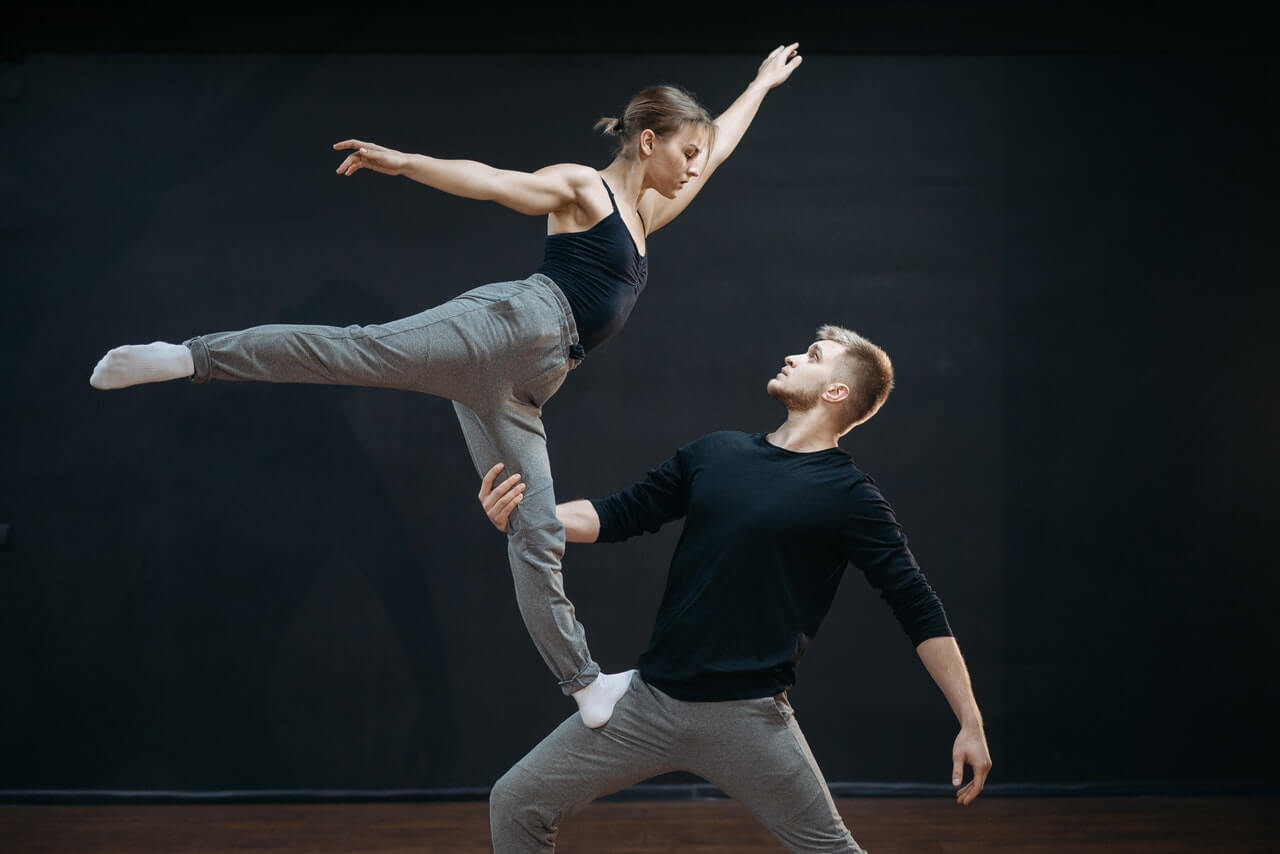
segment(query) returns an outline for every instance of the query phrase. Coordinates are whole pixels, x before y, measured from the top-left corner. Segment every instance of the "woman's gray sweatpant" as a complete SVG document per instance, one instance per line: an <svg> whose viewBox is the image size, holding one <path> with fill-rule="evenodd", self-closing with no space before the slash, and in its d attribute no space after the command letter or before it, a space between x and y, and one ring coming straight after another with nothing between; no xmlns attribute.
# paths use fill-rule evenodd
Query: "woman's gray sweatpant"
<svg viewBox="0 0 1280 854"><path fill-rule="evenodd" d="M563 525L558 521L541 409L580 361L569 354L579 340L571 308L560 289L547 277L536 274L527 280L483 285L427 311L383 325L337 327L302 325L267 325L241 331L203 335L187 341L195 365L194 383L225 380L369 386L417 391L452 399L477 472L503 461L503 477L520 472L527 491L510 519L508 551L519 609L533 641L567 695L594 681L600 670L589 654L584 630L564 592L560 569L565 540Z"/></svg>
<svg viewBox="0 0 1280 854"><path fill-rule="evenodd" d="M716 702L687 702L672 698L644 682L637 673L606 726L590 730L576 714L566 720L497 781L489 796L492 842L496 853L553 852L560 822L596 799L653 776L674 771L688 771L705 779L742 804L792 852L864 852L853 839L837 811L825 781L801 731L785 694L757 699Z"/></svg>

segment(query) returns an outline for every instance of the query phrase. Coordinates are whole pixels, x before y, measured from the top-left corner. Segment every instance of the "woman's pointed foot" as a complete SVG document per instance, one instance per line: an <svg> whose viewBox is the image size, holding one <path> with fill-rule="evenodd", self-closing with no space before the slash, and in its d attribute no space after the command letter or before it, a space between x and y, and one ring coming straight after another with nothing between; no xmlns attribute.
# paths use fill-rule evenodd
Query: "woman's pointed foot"
<svg viewBox="0 0 1280 854"><path fill-rule="evenodd" d="M636 670L629 670L620 673L612 674L600 673L592 683L571 695L578 704L583 723L590 728L598 728L604 726L611 717L617 703L629 688Z"/></svg>
<svg viewBox="0 0 1280 854"><path fill-rule="evenodd" d="M127 345L114 348L106 353L94 368L89 381L93 387L103 390L117 389L143 383L166 381L190 376L195 372L190 350L186 346L157 341L146 345Z"/></svg>

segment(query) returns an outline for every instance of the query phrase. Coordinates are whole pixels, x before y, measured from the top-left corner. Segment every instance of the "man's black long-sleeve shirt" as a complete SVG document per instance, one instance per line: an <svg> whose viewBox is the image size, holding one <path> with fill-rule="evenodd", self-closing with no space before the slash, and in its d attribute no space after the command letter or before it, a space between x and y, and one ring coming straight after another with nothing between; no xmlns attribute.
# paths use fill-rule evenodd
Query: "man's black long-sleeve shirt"
<svg viewBox="0 0 1280 854"><path fill-rule="evenodd" d="M764 435L725 431L710 434L684 447L639 482L615 494L592 502L600 518L599 542L615 542L658 529L663 523L684 517L686 521L671 562L664 595L648 647L638 665L644 680L675 698L690 701L714 701L769 696L795 684L794 667L828 611L846 566L851 562L878 588L913 643L952 634L940 602L917 565L893 512L870 477L855 468L849 454L838 448L802 454L771 445Z"/></svg>

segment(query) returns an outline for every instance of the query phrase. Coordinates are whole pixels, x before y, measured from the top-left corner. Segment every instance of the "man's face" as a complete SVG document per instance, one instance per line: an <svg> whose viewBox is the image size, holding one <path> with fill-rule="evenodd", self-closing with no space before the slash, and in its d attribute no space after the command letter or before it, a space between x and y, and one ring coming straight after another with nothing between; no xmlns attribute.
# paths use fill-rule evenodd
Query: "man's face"
<svg viewBox="0 0 1280 854"><path fill-rule="evenodd" d="M822 394L834 382L833 373L841 348L835 341L814 341L804 353L787 356L778 374L767 383L767 392L793 411L805 411L817 405Z"/></svg>

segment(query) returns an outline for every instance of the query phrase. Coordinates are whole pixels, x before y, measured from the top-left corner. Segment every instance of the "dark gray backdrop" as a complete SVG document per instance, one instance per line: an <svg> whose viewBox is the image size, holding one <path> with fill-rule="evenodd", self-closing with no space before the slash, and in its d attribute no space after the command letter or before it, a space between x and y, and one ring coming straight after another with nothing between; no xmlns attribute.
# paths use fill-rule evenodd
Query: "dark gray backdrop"
<svg viewBox="0 0 1280 854"><path fill-rule="evenodd" d="M484 787L570 711L526 637L511 595L503 541L478 511L475 479L448 402L387 391L175 383L101 394L86 381L107 347L285 320L363 324L412 313L476 284L526 276L539 262L543 222L381 175L336 178L332 142L354 135L404 149L528 170L557 161L608 162L589 126L649 82L679 81L720 111L749 80L766 46L746 54L33 53L5 69L2 241L5 404L0 520L15 524L14 552L0 555L0 789L436 789ZM686 441L713 429L771 430L783 417L763 382L826 321L850 325L882 343L895 359L899 386L884 411L843 443L892 501L967 653L1001 782L1265 780L1280 754L1270 722L1278 693L1265 668L1280 650L1269 620L1278 598L1269 519L1278 464L1274 368L1277 74L1271 59L1203 56L858 56L816 53L767 101L745 140L686 215L651 238L651 282L627 329L573 374L545 412L560 496L598 495L625 485ZM886 609L854 572L802 666L792 700L830 780L946 782L955 722ZM565 580L605 668L627 668L644 645L677 529L625 545L569 547Z"/></svg>

